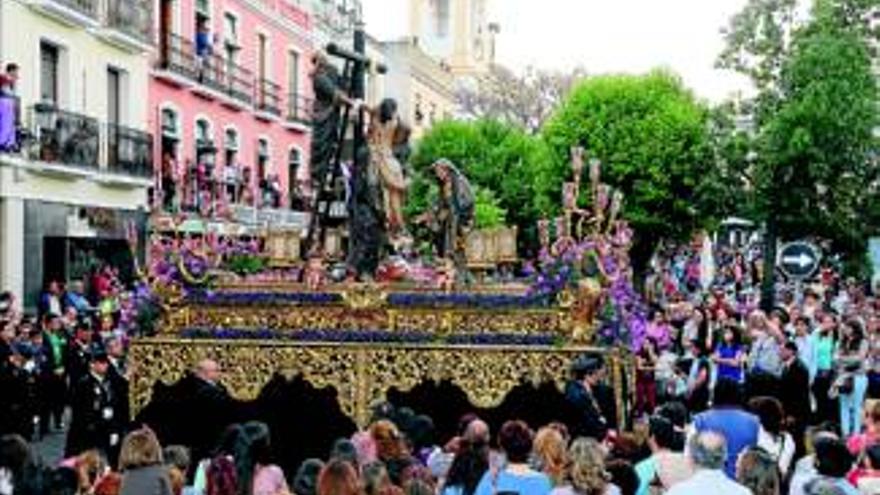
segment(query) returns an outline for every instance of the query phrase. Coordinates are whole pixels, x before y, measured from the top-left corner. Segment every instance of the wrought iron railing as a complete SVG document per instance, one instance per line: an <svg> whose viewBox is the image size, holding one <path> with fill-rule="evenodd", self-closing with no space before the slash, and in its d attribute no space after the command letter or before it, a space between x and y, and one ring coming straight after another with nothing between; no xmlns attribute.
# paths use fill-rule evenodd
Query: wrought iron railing
<svg viewBox="0 0 880 495"><path fill-rule="evenodd" d="M197 67L194 45L192 41L170 32L166 32L159 40L159 48L158 67L191 79L197 79L199 71Z"/></svg>
<svg viewBox="0 0 880 495"><path fill-rule="evenodd" d="M100 126L96 119L75 113L61 110L52 104L40 103L31 107L32 114L31 119L36 139L32 152L35 159L46 162L77 166L88 168L97 168L99 161Z"/></svg>
<svg viewBox="0 0 880 495"><path fill-rule="evenodd" d="M309 125L312 121L312 113L313 100L298 93L292 93L288 95L287 115L286 117L288 122L299 123Z"/></svg>
<svg viewBox="0 0 880 495"><path fill-rule="evenodd" d="M152 43L153 4L152 0L106 0L106 25L111 28L128 34L146 43Z"/></svg>
<svg viewBox="0 0 880 495"><path fill-rule="evenodd" d="M54 0L55 2L68 7L87 16L97 19L100 5L100 0Z"/></svg>
<svg viewBox="0 0 880 495"><path fill-rule="evenodd" d="M153 137L150 133L111 123L107 125L107 168L110 172L144 178L151 178L153 169L152 165Z"/></svg>
<svg viewBox="0 0 880 495"><path fill-rule="evenodd" d="M256 105L258 109L272 114L278 116L282 115L281 109L280 86L275 83L265 79L258 80Z"/></svg>
<svg viewBox="0 0 880 495"><path fill-rule="evenodd" d="M230 96L245 103L249 104L253 103L254 79L251 71L228 60L225 62L227 69L228 86L227 91Z"/></svg>

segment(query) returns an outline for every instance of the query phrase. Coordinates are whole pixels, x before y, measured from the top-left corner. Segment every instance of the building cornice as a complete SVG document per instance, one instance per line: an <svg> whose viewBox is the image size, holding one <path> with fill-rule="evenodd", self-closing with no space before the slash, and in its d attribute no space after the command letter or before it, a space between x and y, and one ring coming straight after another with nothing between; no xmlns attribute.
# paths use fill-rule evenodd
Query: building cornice
<svg viewBox="0 0 880 495"><path fill-rule="evenodd" d="M269 9L258 0L237 0L239 3L253 12L262 16L276 27L291 33L301 41L306 47L310 47L314 45L314 35L312 31L301 26L281 16L279 11ZM314 27L314 21L310 18L310 26ZM307 15L312 19L312 14L307 11Z"/></svg>

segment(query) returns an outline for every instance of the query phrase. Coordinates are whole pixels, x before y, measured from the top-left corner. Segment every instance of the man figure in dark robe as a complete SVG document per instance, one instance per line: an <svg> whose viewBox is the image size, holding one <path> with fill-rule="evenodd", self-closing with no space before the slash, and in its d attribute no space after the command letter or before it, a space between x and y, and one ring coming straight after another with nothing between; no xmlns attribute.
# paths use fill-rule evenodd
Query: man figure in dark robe
<svg viewBox="0 0 880 495"><path fill-rule="evenodd" d="M317 52L312 59L315 67L312 79L314 92L310 162L310 170L313 186L318 188L331 172L336 151L339 142L342 105L355 106L356 102L348 96L342 88L342 81L337 69L322 52ZM319 194L323 191L315 191Z"/></svg>

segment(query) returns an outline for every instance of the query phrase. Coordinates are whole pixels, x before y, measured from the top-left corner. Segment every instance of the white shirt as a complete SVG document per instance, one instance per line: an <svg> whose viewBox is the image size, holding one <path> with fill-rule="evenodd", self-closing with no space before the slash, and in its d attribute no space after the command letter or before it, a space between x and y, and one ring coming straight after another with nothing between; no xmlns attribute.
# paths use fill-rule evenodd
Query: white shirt
<svg viewBox="0 0 880 495"><path fill-rule="evenodd" d="M762 426L759 431L757 445L771 455L777 462L782 475L786 475L791 465L792 460L795 453L795 444L791 435L787 433L783 433L780 437L775 437L765 431Z"/></svg>
<svg viewBox="0 0 880 495"><path fill-rule="evenodd" d="M666 495L703 495L707 494L716 495L752 495L749 489L729 479L722 470L715 470L701 469L690 478L674 485L669 489Z"/></svg>

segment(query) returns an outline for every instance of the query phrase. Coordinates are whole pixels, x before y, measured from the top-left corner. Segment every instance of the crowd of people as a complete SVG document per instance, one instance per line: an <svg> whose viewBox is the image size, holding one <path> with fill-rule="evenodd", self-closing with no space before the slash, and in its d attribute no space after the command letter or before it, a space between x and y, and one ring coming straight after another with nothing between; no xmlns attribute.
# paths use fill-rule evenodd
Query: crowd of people
<svg viewBox="0 0 880 495"><path fill-rule="evenodd" d="M709 289L698 250L683 247L655 261L648 294L650 309L646 342L636 354L636 386L630 424L620 429L601 356L585 356L574 361L564 395L579 416L541 426L514 419L491 426L474 414L463 416L454 438L432 439L431 415L402 414L391 406L380 407L370 427L335 442L326 459L307 459L296 472L283 472L267 423L238 419L222 422L206 417L194 419L214 432L204 437L194 427L188 440L161 447L162 425L134 424L128 410L125 347L136 327L126 315L127 299L114 270L104 266L83 283L49 283L39 300L37 318L24 318L9 294L0 295L0 486L0 495L42 493L261 495L496 495L504 492L525 495L632 495L717 493L768 495L880 494L880 306L869 289L826 268L801 290L782 281L778 288L778 304L768 314L758 308L760 273L756 250L717 251ZM219 364L205 359L192 370L193 397L226 396ZM58 465L43 465L29 443L54 428L67 432L65 459Z"/></svg>

